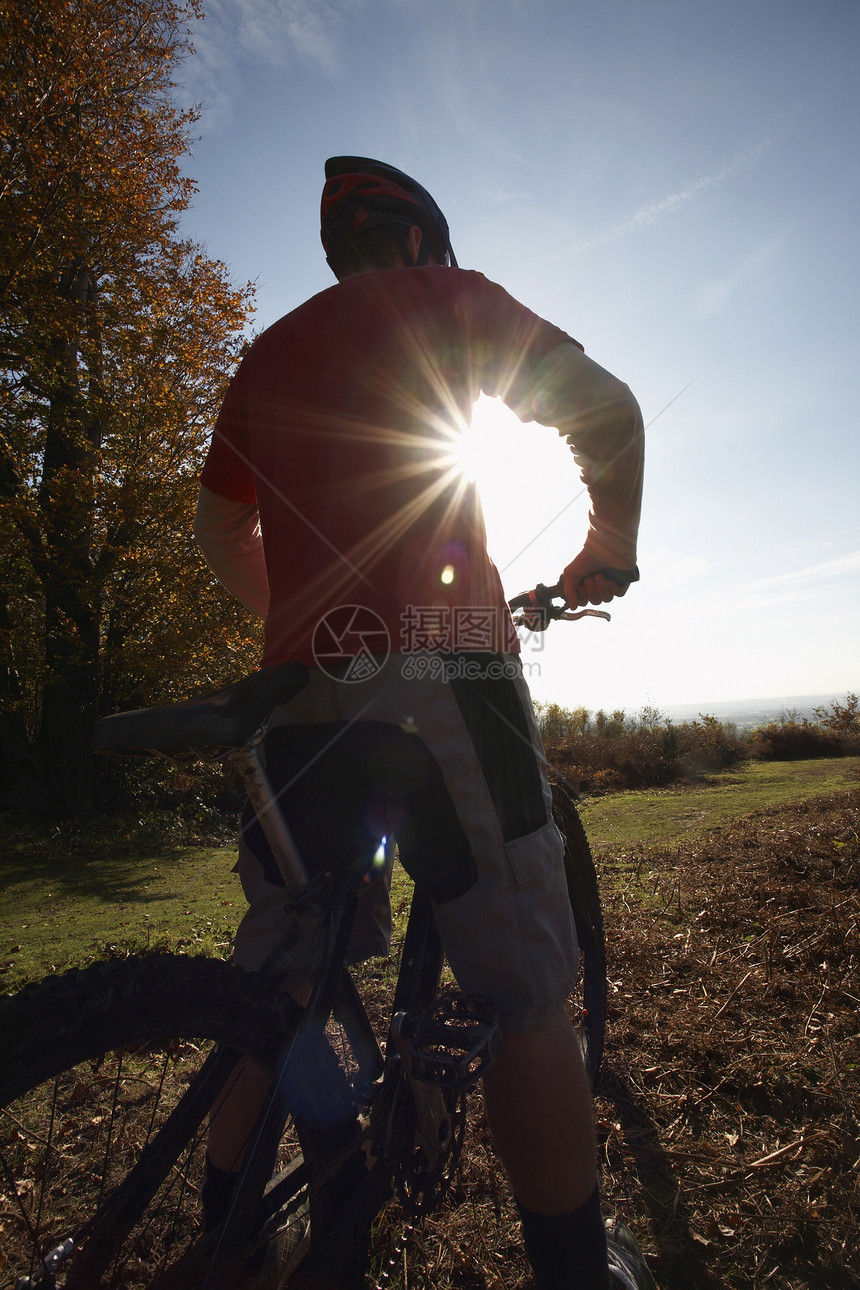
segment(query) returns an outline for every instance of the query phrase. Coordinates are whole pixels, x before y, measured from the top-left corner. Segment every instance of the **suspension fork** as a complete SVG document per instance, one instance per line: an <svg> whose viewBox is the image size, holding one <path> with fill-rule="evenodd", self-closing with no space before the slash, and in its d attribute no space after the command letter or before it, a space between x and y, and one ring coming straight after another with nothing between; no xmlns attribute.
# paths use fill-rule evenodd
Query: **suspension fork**
<svg viewBox="0 0 860 1290"><path fill-rule="evenodd" d="M435 996L442 968L443 949L430 898L424 891L416 887L413 896L401 960L401 967L394 998L393 1013L404 1012L416 1015L430 1004Z"/></svg>

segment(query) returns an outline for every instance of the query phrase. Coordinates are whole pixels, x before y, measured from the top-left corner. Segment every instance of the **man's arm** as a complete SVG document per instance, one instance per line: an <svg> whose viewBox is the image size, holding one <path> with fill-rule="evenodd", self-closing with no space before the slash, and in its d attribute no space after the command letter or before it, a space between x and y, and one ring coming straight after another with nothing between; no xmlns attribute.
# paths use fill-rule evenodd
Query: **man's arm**
<svg viewBox="0 0 860 1290"><path fill-rule="evenodd" d="M640 517L644 456L644 429L640 408L629 387L589 358L573 343L563 343L548 353L531 375L530 415L543 424L552 425L568 440L592 501L588 531L582 550L564 571L565 595L570 604L602 603L624 593L627 588L605 577L603 569L632 571L636 564L636 542Z"/></svg>
<svg viewBox="0 0 860 1290"><path fill-rule="evenodd" d="M265 619L269 602L269 589L257 507L220 496L201 485L194 525L194 535L212 572L233 596L259 617Z"/></svg>

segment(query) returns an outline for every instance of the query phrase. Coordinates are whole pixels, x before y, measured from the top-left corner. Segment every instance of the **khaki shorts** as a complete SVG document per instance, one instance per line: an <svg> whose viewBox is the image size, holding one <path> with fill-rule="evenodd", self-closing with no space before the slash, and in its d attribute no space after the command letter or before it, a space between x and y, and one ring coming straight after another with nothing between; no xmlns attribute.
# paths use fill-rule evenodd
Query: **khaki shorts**
<svg viewBox="0 0 860 1290"><path fill-rule="evenodd" d="M516 656L450 656L444 669L436 656L427 656L428 667L416 665L423 655L391 655L373 676L359 682L337 679L329 670L311 669L309 686L277 713L273 726L363 721L389 724L420 738L437 764L474 862L464 894L433 902L449 963L462 990L490 997L498 1007L503 1028L527 1033L559 1011L578 971L578 951L563 865L563 841L551 815L551 796L545 774L545 759L526 684ZM283 889L243 839L237 868L250 906L236 934L235 960L250 971L260 968L282 933ZM351 961L389 952L388 880L384 877L364 889L350 947Z"/></svg>

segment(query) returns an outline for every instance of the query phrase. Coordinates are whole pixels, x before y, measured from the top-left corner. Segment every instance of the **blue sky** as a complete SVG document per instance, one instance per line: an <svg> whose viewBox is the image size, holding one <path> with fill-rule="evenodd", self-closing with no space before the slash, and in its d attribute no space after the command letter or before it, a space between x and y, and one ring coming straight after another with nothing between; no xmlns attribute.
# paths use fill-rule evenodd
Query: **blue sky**
<svg viewBox="0 0 860 1290"><path fill-rule="evenodd" d="M613 621L557 625L537 652L527 643L525 659L535 697L594 707L643 706L844 692L860 688L860 362L860 250L860 8L853 1L723 0L431 0L210 0L178 93L205 106L188 167L200 190L183 226L241 280L256 279L260 328L332 282L317 235L324 158L344 152L381 157L420 178L446 212L459 262L500 282L519 299L582 341L591 356L630 384L650 423L638 586L613 607ZM492 407L480 409L479 468L493 553L510 594L556 576L582 545L587 509L573 462L551 430L519 424Z"/></svg>

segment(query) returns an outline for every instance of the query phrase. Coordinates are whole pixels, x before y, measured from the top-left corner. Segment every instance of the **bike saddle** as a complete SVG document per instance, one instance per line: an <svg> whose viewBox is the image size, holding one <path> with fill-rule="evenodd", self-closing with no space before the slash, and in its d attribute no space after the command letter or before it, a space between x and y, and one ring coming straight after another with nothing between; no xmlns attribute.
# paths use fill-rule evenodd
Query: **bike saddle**
<svg viewBox="0 0 860 1290"><path fill-rule="evenodd" d="M310 680L307 668L301 663L289 662L261 670L230 686L181 703L118 713L97 721L94 733L94 749L98 752L139 751L159 751L174 755L205 751L211 755L218 749L227 750L244 746L259 729L273 708L292 700Z"/></svg>

